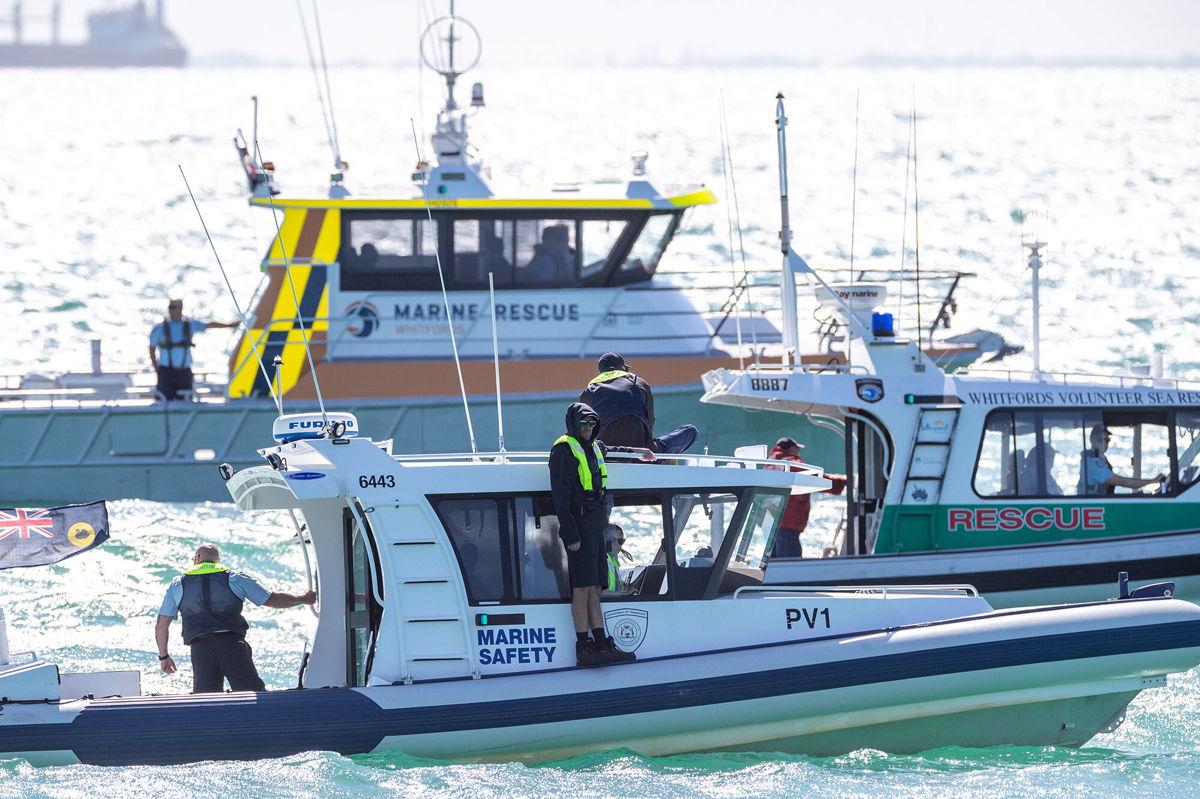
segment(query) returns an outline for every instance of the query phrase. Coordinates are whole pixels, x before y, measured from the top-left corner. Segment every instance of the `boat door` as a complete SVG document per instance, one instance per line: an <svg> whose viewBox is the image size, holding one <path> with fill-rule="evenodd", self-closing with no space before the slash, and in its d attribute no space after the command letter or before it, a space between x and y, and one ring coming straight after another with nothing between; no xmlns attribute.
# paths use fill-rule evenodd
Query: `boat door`
<svg viewBox="0 0 1200 799"><path fill-rule="evenodd" d="M344 512L343 523L346 559L346 583L348 594L346 602L347 650L347 685L354 687L366 685L371 668L382 610L376 598L377 553L372 538L361 529L353 513L347 508Z"/></svg>
<svg viewBox="0 0 1200 799"><path fill-rule="evenodd" d="M871 417L847 412L845 416L845 435L846 491L847 505L845 535L839 555L858 555L872 552L878 531L887 488L892 449L882 426Z"/></svg>

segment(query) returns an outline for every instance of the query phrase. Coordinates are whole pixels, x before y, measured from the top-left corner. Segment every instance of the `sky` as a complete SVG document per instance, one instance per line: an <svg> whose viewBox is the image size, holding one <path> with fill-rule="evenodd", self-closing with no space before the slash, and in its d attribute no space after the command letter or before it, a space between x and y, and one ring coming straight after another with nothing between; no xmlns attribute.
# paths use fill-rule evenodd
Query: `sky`
<svg viewBox="0 0 1200 799"><path fill-rule="evenodd" d="M874 55L941 60L1004 61L1027 58L1043 61L1136 61L1169 62L1200 55L1200 2L1193 0L863 0L481 0L458 0L456 9L483 33L486 64L494 66L569 64L612 65L784 62L843 64ZM199 65L252 59L274 64L303 63L306 59L296 0L166 0L166 19ZM322 0L317 6L329 63L397 64L415 59L415 41L426 20L447 12L449 3L430 0ZM127 4L125 0L63 0L63 40L82 40L87 11ZM34 18L48 14L54 0L24 0L27 42L49 28ZM312 18L312 0L298 0L308 18ZM6 25L0 29L0 42L10 38ZM0 16L7 16L11 3L4 3Z"/></svg>

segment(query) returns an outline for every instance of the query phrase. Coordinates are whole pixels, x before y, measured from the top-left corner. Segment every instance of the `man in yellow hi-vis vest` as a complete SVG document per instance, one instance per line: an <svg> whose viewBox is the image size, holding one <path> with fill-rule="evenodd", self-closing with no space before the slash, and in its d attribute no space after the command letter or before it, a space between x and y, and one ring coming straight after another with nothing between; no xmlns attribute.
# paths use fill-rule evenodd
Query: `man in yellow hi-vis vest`
<svg viewBox="0 0 1200 799"><path fill-rule="evenodd" d="M618 651L605 631L600 605L600 595L608 575L602 534L609 521L605 494L607 466L604 460L606 451L636 452L647 462L655 459L650 449L629 447L606 447L595 438L599 418L588 405L573 402L566 412L566 433L554 442L549 458L550 484L553 504L559 523L559 535L566 549L571 590L572 617L577 637L576 652L578 666L589 666L610 663L615 659L632 660L634 654Z"/></svg>

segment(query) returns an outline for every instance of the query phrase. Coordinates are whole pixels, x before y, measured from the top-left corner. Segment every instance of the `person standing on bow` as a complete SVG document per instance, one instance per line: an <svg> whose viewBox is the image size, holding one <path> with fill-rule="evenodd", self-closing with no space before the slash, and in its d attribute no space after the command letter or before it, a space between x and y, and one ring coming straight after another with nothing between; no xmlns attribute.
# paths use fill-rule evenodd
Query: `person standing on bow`
<svg viewBox="0 0 1200 799"><path fill-rule="evenodd" d="M628 371L624 358L620 354L609 352L600 357L597 366L599 374L591 380L580 395L580 402L591 406L599 416L602 424L597 437L611 445L642 447L658 453L675 454L686 452L698 439L698 429L692 424L683 425L657 438L653 436L654 418L654 402L651 388L645 380Z"/></svg>
<svg viewBox="0 0 1200 799"><path fill-rule="evenodd" d="M792 557L797 558L802 557L800 535L806 528L811 510L811 498L809 494L791 495L787 502L777 535L770 554L770 558ZM798 454L804 446L789 437L779 439L769 455L770 459L805 463ZM823 474L834 484L822 493L841 494L845 487L846 479L845 475ZM782 470L788 467L781 466L777 467L768 467ZM797 468L791 467L791 471L801 471Z"/></svg>
<svg viewBox="0 0 1200 799"><path fill-rule="evenodd" d="M552 501L559 523L559 535L566 550L571 598L572 619L577 636L576 651L578 666L602 665L617 660L633 660L634 656L616 649L605 630L600 601L601 592L608 581L608 569L603 534L608 524L608 508L606 500L607 468L604 455L609 451L636 452L646 461L654 460L654 454L647 448L627 447L607 447L595 437L600 418L587 404L573 402L566 411L566 433L554 442L548 460Z"/></svg>
<svg viewBox="0 0 1200 799"><path fill-rule="evenodd" d="M166 400L181 400L180 392L190 392L193 387L192 356L193 336L209 328L235 328L238 323L205 322L183 317L183 303L181 299L170 299L168 305L168 316L151 329L149 352L151 363L157 374L157 392Z"/></svg>
<svg viewBox="0 0 1200 799"><path fill-rule="evenodd" d="M257 605L275 608L287 608L315 603L317 596L313 589L300 594L269 591L247 573L228 569L220 564L218 547L205 543L196 550L193 568L171 581L158 613L155 636L162 671L171 675L178 670L168 650L169 628L176 615L182 615L183 642L190 647L193 673L193 693L221 693L226 679L232 691L265 691L265 686L254 665L252 649L244 638L249 626L242 613L243 600L248 599Z"/></svg>

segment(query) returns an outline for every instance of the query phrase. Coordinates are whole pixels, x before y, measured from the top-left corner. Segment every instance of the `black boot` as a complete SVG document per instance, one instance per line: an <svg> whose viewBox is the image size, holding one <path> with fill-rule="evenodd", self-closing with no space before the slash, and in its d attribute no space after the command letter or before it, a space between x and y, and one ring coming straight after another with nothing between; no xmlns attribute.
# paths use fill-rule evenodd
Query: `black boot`
<svg viewBox="0 0 1200 799"><path fill-rule="evenodd" d="M596 647L605 651L611 655L613 661L618 662L632 661L636 659L636 655L632 652L626 652L621 650L616 647L614 640L611 636L606 636L596 642Z"/></svg>
<svg viewBox="0 0 1200 799"><path fill-rule="evenodd" d="M576 651L577 665L581 667L604 665L613 662L613 656L609 651L598 648L593 640L577 640Z"/></svg>

